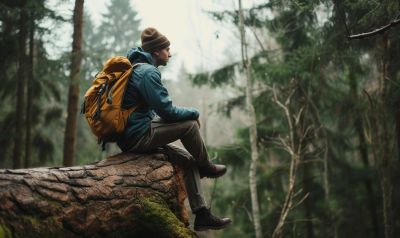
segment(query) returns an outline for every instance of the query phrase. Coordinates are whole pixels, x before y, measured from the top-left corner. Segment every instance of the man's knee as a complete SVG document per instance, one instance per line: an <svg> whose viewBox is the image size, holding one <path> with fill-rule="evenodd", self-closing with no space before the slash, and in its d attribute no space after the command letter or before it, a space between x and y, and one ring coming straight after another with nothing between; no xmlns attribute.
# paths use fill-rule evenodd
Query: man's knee
<svg viewBox="0 0 400 238"><path fill-rule="evenodd" d="M187 121L183 121L182 124L190 130L199 130L199 125L197 121L195 120L185 120Z"/></svg>
<svg viewBox="0 0 400 238"><path fill-rule="evenodd" d="M184 168L189 168L195 166L195 161L192 155L188 152L182 148L179 147L171 144L165 146L166 152L169 158L170 162L171 162L180 166Z"/></svg>

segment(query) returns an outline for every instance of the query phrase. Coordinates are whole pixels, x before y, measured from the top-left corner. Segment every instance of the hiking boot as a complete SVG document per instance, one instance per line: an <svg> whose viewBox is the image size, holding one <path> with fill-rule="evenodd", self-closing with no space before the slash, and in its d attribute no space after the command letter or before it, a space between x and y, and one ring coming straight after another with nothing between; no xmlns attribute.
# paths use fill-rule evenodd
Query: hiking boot
<svg viewBox="0 0 400 238"><path fill-rule="evenodd" d="M197 231L204 231L210 229L217 230L222 229L226 227L232 222L230 218L219 218L211 214L210 210L206 208L203 208L196 212L196 217L194 223L194 230Z"/></svg>
<svg viewBox="0 0 400 238"><path fill-rule="evenodd" d="M210 164L209 166L201 168L199 168L199 172L200 178L206 177L211 178L217 178L225 174L227 170L225 165L217 164Z"/></svg>

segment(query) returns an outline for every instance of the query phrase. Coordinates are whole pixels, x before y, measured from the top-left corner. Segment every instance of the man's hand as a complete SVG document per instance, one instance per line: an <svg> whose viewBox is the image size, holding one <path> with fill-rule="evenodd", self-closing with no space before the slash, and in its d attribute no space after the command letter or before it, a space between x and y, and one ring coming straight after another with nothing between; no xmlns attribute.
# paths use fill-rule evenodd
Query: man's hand
<svg viewBox="0 0 400 238"><path fill-rule="evenodd" d="M197 125L198 123L199 128L201 128L201 124L199 119L196 119Z"/></svg>

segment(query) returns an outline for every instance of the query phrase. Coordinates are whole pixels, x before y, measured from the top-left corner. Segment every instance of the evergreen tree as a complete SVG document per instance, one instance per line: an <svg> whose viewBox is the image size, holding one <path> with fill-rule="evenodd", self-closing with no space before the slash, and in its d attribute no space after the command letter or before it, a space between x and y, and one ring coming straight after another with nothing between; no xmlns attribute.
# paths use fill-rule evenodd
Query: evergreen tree
<svg viewBox="0 0 400 238"><path fill-rule="evenodd" d="M24 74L27 77L23 86L25 89L23 95L24 99L23 104L26 105L22 109L24 116L24 126L19 129L21 134L21 139L19 147L19 155L20 166L28 166L41 164L52 159L54 155L52 150L55 141L48 138L53 133L43 130L43 123L48 126L51 121L60 119L61 111L58 104L52 105L42 103L59 99L58 79L62 79L63 74L63 70L58 61L51 60L47 59L48 55L44 48L44 43L42 39L43 33L47 30L40 28L40 24L43 19L52 20L59 18L55 13L45 7L44 1L26 1L23 6L26 12L26 22L27 32L25 48L25 66ZM14 111L15 107L11 106L17 97L15 84L18 78L16 65L19 48L18 47L18 26L16 17L21 10L19 7L5 5L0 7L1 23L2 27L1 32L2 36L0 42L5 45L2 49L5 60L0 61L3 82L3 86L0 90L1 97L0 122L0 126L3 132L0 138L2 145L0 150L2 160L1 164L7 167L11 167L11 148L15 147L12 138L17 134L11 129L16 128L16 114Z"/></svg>
<svg viewBox="0 0 400 238"><path fill-rule="evenodd" d="M103 16L101 24L98 30L98 36L97 36L100 41L98 45L103 52L106 57L117 55L125 56L128 49L134 47L138 44L140 39L140 35L139 26L140 22L137 16L137 12L131 7L129 0L111 0L110 4L107 8L107 12Z"/></svg>
<svg viewBox="0 0 400 238"><path fill-rule="evenodd" d="M25 88L27 71L26 68L27 63L26 46L28 35L28 15L27 10L25 6L20 9L19 30L18 59L17 87L16 102L16 113L15 136L14 140L13 163L13 169L22 168L22 156L23 146L23 135L25 112L24 114L25 100Z"/></svg>
<svg viewBox="0 0 400 238"><path fill-rule="evenodd" d="M394 131L387 132L384 127L394 127L394 112L398 109L390 108L397 99L394 94L399 88L389 80L384 83L377 84L374 80L380 71L380 78L397 79L397 74L390 74L393 65L399 61L391 56L398 48L379 43L373 39L362 43L350 43L345 39L351 29L356 29L362 32L374 29L396 17L398 4L393 1L386 1L382 4L360 1L334 1L335 5L328 1L276 1L259 5L245 11L245 25L254 32L260 28L269 31L268 36L274 38L278 46L277 50L271 51L265 46L252 57L252 68L258 89L254 99L258 122L259 144L261 148L260 165L262 171L257 179L262 201L269 201L261 205L262 223L266 228L267 236L271 236L277 221L282 221L281 230L275 230L276 237L348 237L381 237L385 225L387 237L391 236L395 229L390 217L390 194L384 194L391 189L391 172L387 166L393 163L392 159L385 160L377 155L383 152L393 158L392 150L386 146L394 144ZM244 195L249 192L233 191L229 194L217 196L217 205L226 210L226 202L234 199L233 217L244 233L253 236L250 225L241 209L250 205ZM206 83L216 86L226 83L235 85L238 78L235 63L213 72L196 75L193 79L195 83ZM223 159L235 168L249 165L245 162L249 155L242 147L250 143L244 138L249 135L240 129L241 143L229 147L233 151L227 151L222 148L217 149ZM226 20L238 25L237 12L226 11L212 14L218 20ZM282 148L292 153L298 151L298 170L291 173L293 164L288 164L287 156ZM375 85L385 85L385 102L375 103L375 95L379 95ZM226 105L228 111L234 107L243 105L243 95L239 95ZM385 203L382 208L380 197L373 192L378 190L379 177L388 179L381 179ZM234 181L238 184L243 184L240 170L235 169L231 176L238 175ZM367 88L372 101L360 96L360 88ZM376 174L370 165L372 154L379 168ZM383 209L386 218L378 224L376 215ZM288 200L292 187L302 192ZM239 231L229 231L226 236L244 236ZM372 135L379 139L371 145L365 140ZM286 136L295 142L293 146L286 140ZM292 186L290 182L297 173L297 179ZM381 65L386 65L387 72L380 70ZM378 121L386 121L380 125L370 125ZM372 102L372 112L366 111ZM297 207L291 207L295 202L300 202ZM289 205L289 212L283 217ZM367 114L374 116L368 119ZM284 121L290 122L285 126Z"/></svg>

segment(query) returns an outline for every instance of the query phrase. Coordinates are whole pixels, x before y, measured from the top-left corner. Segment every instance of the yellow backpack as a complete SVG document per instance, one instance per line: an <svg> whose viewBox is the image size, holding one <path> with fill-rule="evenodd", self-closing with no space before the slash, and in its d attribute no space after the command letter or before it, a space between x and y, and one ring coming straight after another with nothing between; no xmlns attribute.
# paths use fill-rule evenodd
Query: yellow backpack
<svg viewBox="0 0 400 238"><path fill-rule="evenodd" d="M131 75L133 70L138 64L132 65L126 57L118 56L109 59L105 64L102 70L96 75L92 85L86 92L84 101L82 107L82 112L85 116L88 123L93 133L97 136L99 143L103 141L103 149L105 142L113 142L117 140L120 135L124 132L128 116L137 109L138 105L127 109L122 108L123 97L126 89L127 83Z"/></svg>

